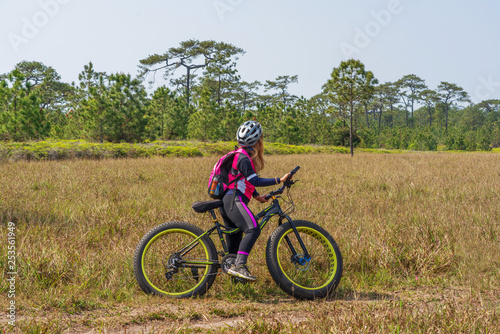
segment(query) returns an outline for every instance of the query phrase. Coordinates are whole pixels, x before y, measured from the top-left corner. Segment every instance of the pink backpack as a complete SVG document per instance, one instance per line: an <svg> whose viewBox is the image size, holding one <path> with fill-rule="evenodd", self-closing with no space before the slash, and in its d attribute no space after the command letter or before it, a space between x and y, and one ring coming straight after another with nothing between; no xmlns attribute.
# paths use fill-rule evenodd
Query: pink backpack
<svg viewBox="0 0 500 334"><path fill-rule="evenodd" d="M240 175L229 183L229 175L230 171L231 173L232 163L236 154L241 153L248 155L242 148L235 150L228 153L219 159L219 160L214 166L209 179L208 188L208 193L211 198L216 199L222 199L222 198L226 192L229 185L237 181L244 176Z"/></svg>

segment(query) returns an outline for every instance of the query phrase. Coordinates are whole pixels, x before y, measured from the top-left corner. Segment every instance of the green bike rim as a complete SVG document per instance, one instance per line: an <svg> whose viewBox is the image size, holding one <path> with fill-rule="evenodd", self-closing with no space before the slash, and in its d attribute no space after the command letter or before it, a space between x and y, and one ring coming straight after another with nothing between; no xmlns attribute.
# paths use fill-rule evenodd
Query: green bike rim
<svg viewBox="0 0 500 334"><path fill-rule="evenodd" d="M279 257L280 251L281 246L285 247L287 252L290 253L287 245L283 238L289 234L295 235L293 229L289 229L286 233L285 232L279 240L276 252L278 264L282 272L288 280L298 287L308 290L318 290L323 288L329 285L334 279L337 271L338 265L337 256L335 250L333 246L325 236L314 229L307 227L301 226L297 227L298 233L302 232L311 236L318 240L325 249L328 256L330 267L329 267L327 279L325 283L320 286L311 288L300 285L288 276L286 271L283 267ZM294 246L296 249L296 251L303 251L298 243ZM313 257L310 261L314 261Z"/></svg>
<svg viewBox="0 0 500 334"><path fill-rule="evenodd" d="M181 295L192 292L194 290L204 282L204 280L200 280L197 284L190 289L185 291L179 292L167 292L159 288L151 282L147 275L145 271L144 263L145 257L149 248L154 242L156 240L162 236L169 233L180 233L188 235L194 238L198 237L197 235L187 230L183 229L168 229L157 234L148 242L144 249L142 253L141 262L141 266L143 275L146 280L150 285L152 287L156 290L166 295L176 296ZM209 253L204 243L200 239L199 243L203 248L207 259L209 259ZM207 265L203 274L204 278L207 274L209 269L209 265Z"/></svg>

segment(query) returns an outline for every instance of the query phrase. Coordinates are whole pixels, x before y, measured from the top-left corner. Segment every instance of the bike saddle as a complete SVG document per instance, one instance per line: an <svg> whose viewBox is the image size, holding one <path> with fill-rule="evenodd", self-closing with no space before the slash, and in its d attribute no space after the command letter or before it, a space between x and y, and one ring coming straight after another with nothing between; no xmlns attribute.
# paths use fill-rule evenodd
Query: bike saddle
<svg viewBox="0 0 500 334"><path fill-rule="evenodd" d="M202 213L218 208L223 206L223 201L221 200L216 200L214 201L202 201L196 202L192 204L192 207L195 212Z"/></svg>

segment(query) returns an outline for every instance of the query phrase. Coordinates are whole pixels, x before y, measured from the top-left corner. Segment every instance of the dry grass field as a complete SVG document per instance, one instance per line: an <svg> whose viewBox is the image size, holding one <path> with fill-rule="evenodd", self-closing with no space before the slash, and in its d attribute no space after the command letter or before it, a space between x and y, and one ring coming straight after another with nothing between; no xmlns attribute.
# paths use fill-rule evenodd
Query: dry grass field
<svg viewBox="0 0 500 334"><path fill-rule="evenodd" d="M344 258L344 275L335 296L329 300L298 301L283 293L272 281L265 264L265 243L276 224L273 220L267 225L249 259L249 268L259 279L250 285L232 285L227 276L220 275L207 295L199 299L175 300L144 295L134 280L132 262L135 247L146 232L162 222L173 220L188 221L207 229L210 225L209 216L191 211L193 201L207 200L206 189L207 178L217 157L102 160L73 160L53 162L16 162L0 164L0 219L3 244L0 265L4 278L1 283L0 308L7 310L7 222L15 223L17 259L16 298L16 331L24 333L189 333L193 332L260 333L330 332L431 333L496 333L500 325L500 155L491 153L422 153L388 154L359 153L352 158L346 154L269 156L262 177L281 176L297 165L302 167L295 178L301 180L291 191L297 207L291 217L316 222L328 230L338 243ZM251 207L256 213L265 206L254 201ZM0 326L6 331L12 330L3 316Z"/></svg>

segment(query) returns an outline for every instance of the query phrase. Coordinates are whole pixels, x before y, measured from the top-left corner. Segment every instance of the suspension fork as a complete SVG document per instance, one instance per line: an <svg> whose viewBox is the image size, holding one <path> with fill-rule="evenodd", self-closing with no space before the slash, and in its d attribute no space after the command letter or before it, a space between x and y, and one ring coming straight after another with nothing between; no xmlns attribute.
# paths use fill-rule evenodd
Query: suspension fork
<svg viewBox="0 0 500 334"><path fill-rule="evenodd" d="M282 215L279 219L279 225L283 224L282 223L282 220L285 219L289 222L296 236L300 246L302 249L304 253L304 258L300 259L299 260L297 252L289 239L287 235L284 238L292 254L292 259L296 261L301 265L305 265L307 261L308 262L309 262L311 258L301 238L295 225L290 217L286 215Z"/></svg>

